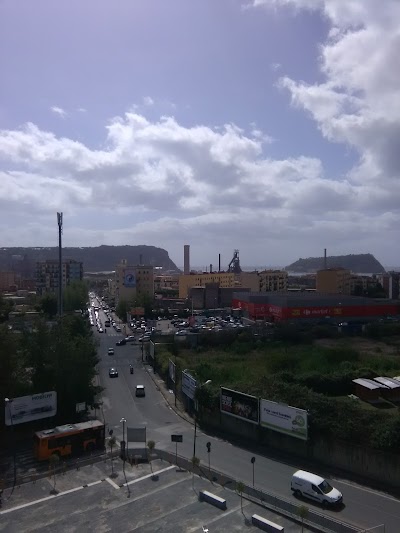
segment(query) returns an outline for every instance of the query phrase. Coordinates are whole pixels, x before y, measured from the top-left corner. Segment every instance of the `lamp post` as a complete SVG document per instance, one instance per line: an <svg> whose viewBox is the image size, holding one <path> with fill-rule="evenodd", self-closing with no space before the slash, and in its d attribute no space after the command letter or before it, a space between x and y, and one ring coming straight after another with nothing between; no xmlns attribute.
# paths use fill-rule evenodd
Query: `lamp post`
<svg viewBox="0 0 400 533"><path fill-rule="evenodd" d="M121 451L123 462L123 464L125 464L126 456L126 450L125 431L125 427L126 419L123 417L120 421L123 425L123 438L121 442Z"/></svg>
<svg viewBox="0 0 400 533"><path fill-rule="evenodd" d="M197 456L196 455L196 449L197 429L197 415L196 408L195 406L194 419L194 433L193 452L193 457ZM200 385L199 386L199 390L203 387L211 383L211 380L207 380L207 381ZM196 388L197 390L197 385Z"/></svg>

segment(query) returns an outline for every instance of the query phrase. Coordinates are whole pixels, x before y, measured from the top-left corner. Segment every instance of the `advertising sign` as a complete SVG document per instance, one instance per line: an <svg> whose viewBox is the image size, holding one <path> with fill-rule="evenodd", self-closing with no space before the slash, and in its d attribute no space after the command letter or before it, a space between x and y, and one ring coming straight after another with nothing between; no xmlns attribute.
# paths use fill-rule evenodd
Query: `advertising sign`
<svg viewBox="0 0 400 533"><path fill-rule="evenodd" d="M57 393L54 391L11 399L5 403L5 425L10 426L54 416L57 412Z"/></svg>
<svg viewBox="0 0 400 533"><path fill-rule="evenodd" d="M304 440L308 440L308 420L307 411L286 405L267 400L261 399L260 406L260 422L261 426L298 438Z"/></svg>
<svg viewBox="0 0 400 533"><path fill-rule="evenodd" d="M176 366L174 362L170 359L169 362L169 376L171 380L175 383L175 381L176 375L175 377Z"/></svg>
<svg viewBox="0 0 400 533"><path fill-rule="evenodd" d="M195 392L197 383L195 378L192 376L185 370L183 371L182 372L182 383L181 387L182 393L186 395L190 399L194 400L195 396Z"/></svg>
<svg viewBox="0 0 400 533"><path fill-rule="evenodd" d="M259 424L259 401L257 397L251 396L246 394L221 387L220 410L224 413L239 418L244 419L252 423Z"/></svg>
<svg viewBox="0 0 400 533"><path fill-rule="evenodd" d="M124 272L124 276L123 285L126 287L132 288L136 287L136 275L134 271L132 270L125 270Z"/></svg>

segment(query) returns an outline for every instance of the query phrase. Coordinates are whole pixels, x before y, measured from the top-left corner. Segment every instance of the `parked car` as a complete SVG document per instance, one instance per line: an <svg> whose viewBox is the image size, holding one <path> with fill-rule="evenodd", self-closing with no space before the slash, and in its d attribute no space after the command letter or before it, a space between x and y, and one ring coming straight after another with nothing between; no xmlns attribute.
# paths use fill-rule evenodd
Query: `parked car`
<svg viewBox="0 0 400 533"><path fill-rule="evenodd" d="M130 335L124 338L126 339L123 339L127 342L134 342L136 339L134 335Z"/></svg>

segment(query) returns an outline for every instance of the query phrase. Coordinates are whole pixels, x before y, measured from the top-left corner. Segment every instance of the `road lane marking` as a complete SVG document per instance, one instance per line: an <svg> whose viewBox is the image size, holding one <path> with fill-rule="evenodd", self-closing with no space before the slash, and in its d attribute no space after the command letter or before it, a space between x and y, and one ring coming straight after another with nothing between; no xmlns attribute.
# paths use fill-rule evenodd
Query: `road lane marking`
<svg viewBox="0 0 400 533"><path fill-rule="evenodd" d="M0 511L0 515L6 514L15 511L41 503L67 494L75 492L84 488L85 487L81 486L65 491L61 492L57 494L51 495L40 499L25 503L3 511Z"/></svg>
<svg viewBox="0 0 400 533"><path fill-rule="evenodd" d="M120 489L120 485L119 487L111 478L108 477L104 479L109 483L109 485L110 483L112 487L118 490Z"/></svg>
<svg viewBox="0 0 400 533"><path fill-rule="evenodd" d="M163 472L165 472L172 469L177 468L176 465L172 465L170 466L155 472L130 481L121 485L124 486L131 485L143 480L147 479L153 476L155 476Z"/></svg>
<svg viewBox="0 0 400 533"><path fill-rule="evenodd" d="M338 483L346 485L353 488L353 489L360 490L367 492L375 496L379 496L386 499L394 502L399 503L399 499L372 489L369 489L360 485L354 484L349 482L343 481L339 479L335 479Z"/></svg>

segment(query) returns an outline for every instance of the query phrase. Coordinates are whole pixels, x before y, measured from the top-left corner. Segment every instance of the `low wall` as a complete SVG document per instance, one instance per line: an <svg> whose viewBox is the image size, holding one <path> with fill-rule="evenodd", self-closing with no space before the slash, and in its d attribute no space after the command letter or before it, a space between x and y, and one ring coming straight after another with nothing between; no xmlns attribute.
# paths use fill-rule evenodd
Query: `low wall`
<svg viewBox="0 0 400 533"><path fill-rule="evenodd" d="M265 452L269 449L278 452L283 452L297 458L316 462L355 475L360 478L376 482L387 488L399 490L400 468L400 455L362 447L338 440L334 441L324 438L315 436L309 441L305 441L276 432L231 416L220 413L208 413L200 419L205 425L218 431L242 438L245 436L249 441L265 446Z"/></svg>

